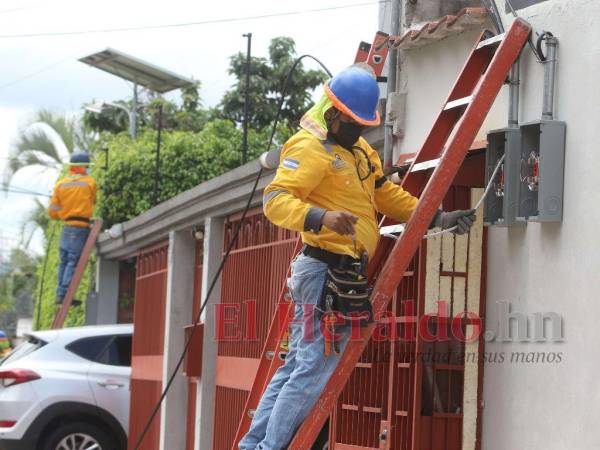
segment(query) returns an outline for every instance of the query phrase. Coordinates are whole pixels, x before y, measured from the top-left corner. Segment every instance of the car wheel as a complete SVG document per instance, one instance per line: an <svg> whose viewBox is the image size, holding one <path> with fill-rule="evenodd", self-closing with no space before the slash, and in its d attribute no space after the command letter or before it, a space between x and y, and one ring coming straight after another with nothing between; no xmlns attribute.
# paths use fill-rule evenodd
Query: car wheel
<svg viewBox="0 0 600 450"><path fill-rule="evenodd" d="M48 435L41 447L42 450L119 450L118 447L106 432L97 426L91 424L79 422L65 424L59 427Z"/></svg>

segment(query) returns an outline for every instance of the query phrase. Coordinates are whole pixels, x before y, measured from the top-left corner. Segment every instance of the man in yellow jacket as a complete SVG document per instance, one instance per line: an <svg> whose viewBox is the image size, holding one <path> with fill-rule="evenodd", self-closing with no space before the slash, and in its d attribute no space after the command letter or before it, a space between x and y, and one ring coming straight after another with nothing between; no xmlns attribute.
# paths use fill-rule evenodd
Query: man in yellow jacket
<svg viewBox="0 0 600 450"><path fill-rule="evenodd" d="M90 220L94 209L96 198L96 181L87 173L90 162L89 154L82 152L78 152L71 155L68 174L56 183L48 210L49 216L53 219L63 220L64 224L60 240L60 263L58 273L58 286L56 292L56 304L62 304L88 236ZM72 305L76 306L80 304L79 300L74 300Z"/></svg>
<svg viewBox="0 0 600 450"><path fill-rule="evenodd" d="M250 429L239 443L240 450L284 450L314 404L339 361L339 356L323 351L328 344L320 321L314 319L322 312L324 294L332 281L330 268L348 274L362 266L361 261L373 255L379 238L377 212L382 213L402 222L408 221L419 200L384 177L379 156L360 135L366 128L381 123L377 108L379 88L373 75L361 67L353 66L339 73L325 85L325 94L301 120L302 129L284 144L275 178L264 190L264 213L270 221L279 226L300 232L304 246L293 262L288 286L295 305L295 317L291 326L289 349L284 365L276 372L264 393L254 415ZM474 220L473 211L439 212L431 225L445 228L457 226L456 233L467 233ZM348 339L348 327L340 332L339 349L341 353Z"/></svg>

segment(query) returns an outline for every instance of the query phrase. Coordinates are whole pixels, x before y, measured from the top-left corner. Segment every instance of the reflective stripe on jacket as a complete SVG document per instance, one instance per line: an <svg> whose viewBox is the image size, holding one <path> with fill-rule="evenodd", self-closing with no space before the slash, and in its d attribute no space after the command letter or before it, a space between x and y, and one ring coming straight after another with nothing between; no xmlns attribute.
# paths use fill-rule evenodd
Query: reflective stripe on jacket
<svg viewBox="0 0 600 450"><path fill-rule="evenodd" d="M373 256L379 236L376 212L380 212L402 222L406 223L419 200L384 177L380 159L376 151L361 137L356 145L361 148L351 152L331 142L321 141L305 130L301 130L289 139L282 149L279 166L275 178L264 190L263 204L264 212L268 219L278 226L301 232L303 242L340 254L346 254L357 257L351 236L342 236L325 227L320 228L320 221L325 211L346 211L360 218L355 226L358 252L363 249ZM373 168L370 172L367 156Z"/></svg>
<svg viewBox="0 0 600 450"><path fill-rule="evenodd" d="M67 220L73 217L90 219L92 215L96 198L96 182L91 176L85 175L70 174L56 182L48 211L49 215L52 219L59 219L64 221L67 225L83 227L89 226L88 222L81 220Z"/></svg>

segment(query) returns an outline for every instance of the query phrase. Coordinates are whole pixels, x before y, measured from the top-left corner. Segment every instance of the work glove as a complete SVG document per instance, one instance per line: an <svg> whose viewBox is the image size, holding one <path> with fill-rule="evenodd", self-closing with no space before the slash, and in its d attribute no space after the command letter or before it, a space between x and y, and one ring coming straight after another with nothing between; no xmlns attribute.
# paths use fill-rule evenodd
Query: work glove
<svg viewBox="0 0 600 450"><path fill-rule="evenodd" d="M454 234L461 235L469 232L476 219L475 210L471 209L472 210L457 210L449 212L446 212L439 210L431 223L430 228L439 227L443 230L456 227L453 231Z"/></svg>

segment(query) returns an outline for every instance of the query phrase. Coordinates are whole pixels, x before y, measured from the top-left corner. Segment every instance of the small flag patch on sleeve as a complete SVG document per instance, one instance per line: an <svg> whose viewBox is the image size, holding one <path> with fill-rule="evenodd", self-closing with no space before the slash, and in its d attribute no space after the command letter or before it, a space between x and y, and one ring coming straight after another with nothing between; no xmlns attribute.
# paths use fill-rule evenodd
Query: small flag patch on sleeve
<svg viewBox="0 0 600 450"><path fill-rule="evenodd" d="M288 158L285 158L282 165L283 165L283 167L295 170L298 169L300 163L299 161Z"/></svg>

